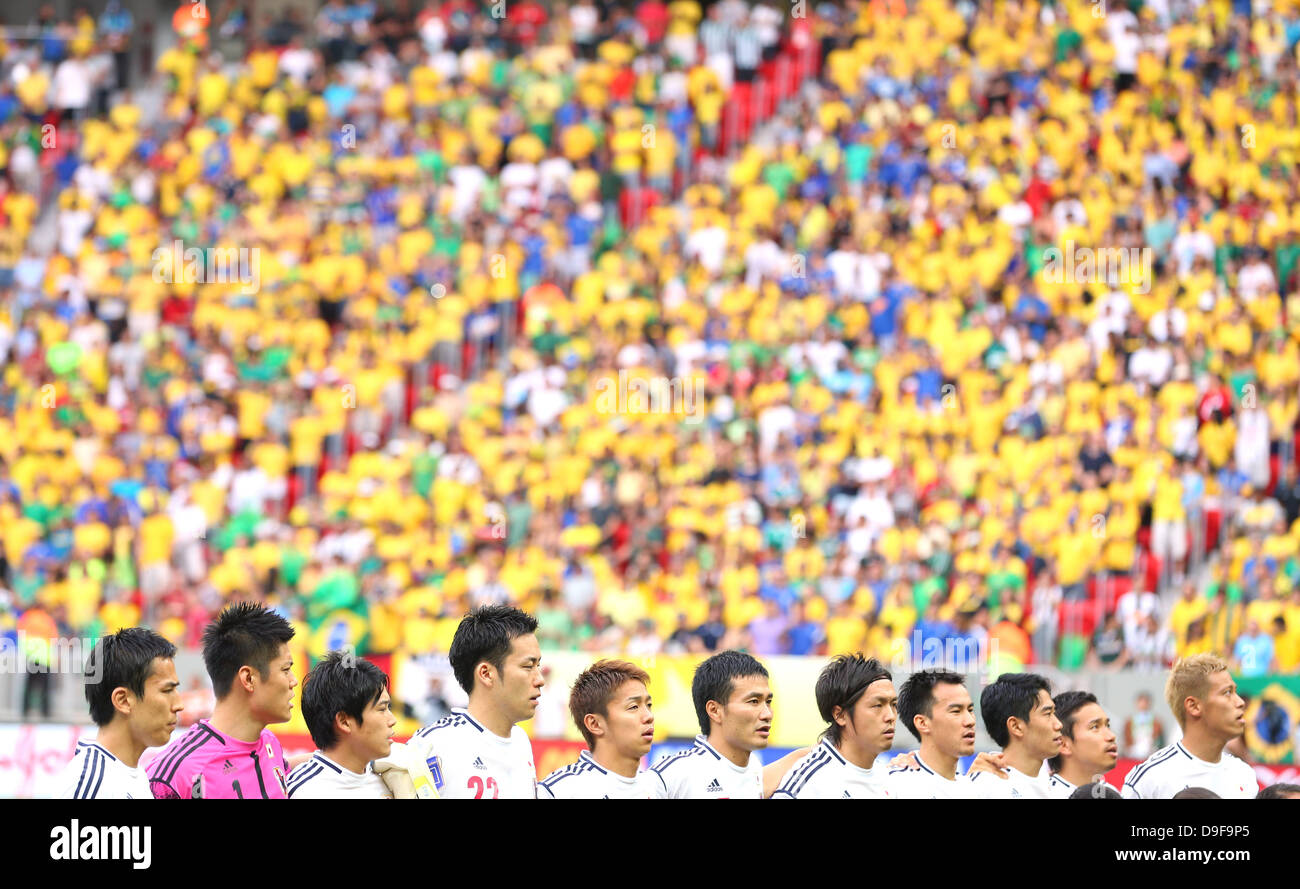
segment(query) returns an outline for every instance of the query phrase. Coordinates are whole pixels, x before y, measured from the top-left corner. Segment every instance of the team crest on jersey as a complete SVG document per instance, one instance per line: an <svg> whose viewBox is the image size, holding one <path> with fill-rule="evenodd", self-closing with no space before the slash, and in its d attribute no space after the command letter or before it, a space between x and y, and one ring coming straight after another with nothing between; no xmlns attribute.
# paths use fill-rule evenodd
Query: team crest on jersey
<svg viewBox="0 0 1300 889"><path fill-rule="evenodd" d="M274 757L273 749L269 741L266 745L265 749L268 759L273 759Z"/></svg>
<svg viewBox="0 0 1300 889"><path fill-rule="evenodd" d="M441 768L440 757L435 755L425 760L428 767L436 789L441 790L444 785L444 780Z"/></svg>

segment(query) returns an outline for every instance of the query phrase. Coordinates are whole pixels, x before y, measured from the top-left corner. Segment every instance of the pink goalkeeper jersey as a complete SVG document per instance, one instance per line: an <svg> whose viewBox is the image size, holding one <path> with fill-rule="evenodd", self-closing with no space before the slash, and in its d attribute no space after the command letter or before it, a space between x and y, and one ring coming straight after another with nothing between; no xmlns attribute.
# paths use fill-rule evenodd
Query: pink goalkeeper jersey
<svg viewBox="0 0 1300 889"><path fill-rule="evenodd" d="M146 769L152 794L157 799L248 799L286 799L285 779L287 768L280 743L271 731L264 729L256 743L242 742L224 735L212 728L206 720L201 720L182 736L170 742Z"/></svg>

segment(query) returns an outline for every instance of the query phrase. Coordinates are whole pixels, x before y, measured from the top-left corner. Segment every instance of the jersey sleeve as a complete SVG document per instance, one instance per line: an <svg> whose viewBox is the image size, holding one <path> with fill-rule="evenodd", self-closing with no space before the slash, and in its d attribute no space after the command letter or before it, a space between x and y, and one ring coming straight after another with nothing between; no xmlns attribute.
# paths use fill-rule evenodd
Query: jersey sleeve
<svg viewBox="0 0 1300 889"><path fill-rule="evenodd" d="M1126 776L1121 792L1122 799L1143 799L1143 796L1137 786L1138 781L1134 778L1142 765L1142 762L1132 768Z"/></svg>
<svg viewBox="0 0 1300 889"><path fill-rule="evenodd" d="M197 783L200 790L199 798L201 798L201 785L196 768L196 756L192 755L186 756L178 762L174 761L176 754L170 746L163 753L154 759L147 771L151 793L154 799L187 799L196 798L193 792ZM188 735L175 743L183 743Z"/></svg>
<svg viewBox="0 0 1300 889"><path fill-rule="evenodd" d="M441 796L446 796L451 790L450 773L459 773L454 763L458 752L452 736L452 729L443 729L436 732L427 732L413 736L408 743L408 756L424 763L428 770L436 791Z"/></svg>
<svg viewBox="0 0 1300 889"><path fill-rule="evenodd" d="M990 773L977 771L967 776L976 799L1006 799L1011 797L1009 779L1002 779Z"/></svg>
<svg viewBox="0 0 1300 889"><path fill-rule="evenodd" d="M664 772L658 769L652 769L650 772L650 777L646 780L653 799L671 799L675 798L673 790L669 783L669 779L665 777Z"/></svg>
<svg viewBox="0 0 1300 889"><path fill-rule="evenodd" d="M536 788L536 798L552 800L556 799L555 795L544 784L539 782Z"/></svg>

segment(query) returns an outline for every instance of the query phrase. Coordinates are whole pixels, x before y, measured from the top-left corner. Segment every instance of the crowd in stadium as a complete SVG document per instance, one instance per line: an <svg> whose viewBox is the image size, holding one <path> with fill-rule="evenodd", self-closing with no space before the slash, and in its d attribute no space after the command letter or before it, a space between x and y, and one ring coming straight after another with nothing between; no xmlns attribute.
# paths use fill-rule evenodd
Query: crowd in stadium
<svg viewBox="0 0 1300 889"><path fill-rule="evenodd" d="M511 4L502 20L469 0L388 7L331 0L314 19L252 24L242 12L190 21L178 8L179 42L155 63L164 88L157 115L147 115L110 66L115 26L83 16L36 41L0 44L0 401L0 628L33 636L92 635L145 622L187 647L227 601L263 601L309 632L342 633L363 652L445 652L467 607L508 602L536 613L543 647L631 654L745 648L759 655L873 653L886 662L925 639L995 639L1020 662L1164 668L1177 655L1216 652L1248 674L1300 670L1300 530L1296 446L1300 360L1296 83L1300 12L1287 1L1252 19L1231 3L1013 4L918 0L907 17L880 3L810 6L796 19L775 3ZM599 393L649 379L675 381L673 404L609 409ZM68 64L94 61L103 102L61 91ZM1078 247L1143 255L1115 276L1073 261ZM51 250L33 249L45 201L56 202ZM219 275L214 251L240 256L245 278ZM769 93L814 61L784 104Z"/></svg>

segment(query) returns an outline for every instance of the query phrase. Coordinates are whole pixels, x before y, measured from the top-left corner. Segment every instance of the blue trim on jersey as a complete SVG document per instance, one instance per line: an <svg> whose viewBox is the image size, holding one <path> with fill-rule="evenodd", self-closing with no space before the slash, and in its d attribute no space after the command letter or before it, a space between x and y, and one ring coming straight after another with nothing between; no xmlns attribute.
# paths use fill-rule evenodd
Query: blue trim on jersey
<svg viewBox="0 0 1300 889"><path fill-rule="evenodd" d="M584 763L602 775L608 775L608 771L599 765L592 756L588 750L582 750L579 755L579 764Z"/></svg>
<svg viewBox="0 0 1300 889"><path fill-rule="evenodd" d="M1175 747L1176 747L1189 759L1195 760L1195 757L1182 746L1181 741L1175 743Z"/></svg>
<svg viewBox="0 0 1300 889"><path fill-rule="evenodd" d="M709 753L714 756L714 758L720 761L724 758L708 743L707 739L702 736L697 736L695 743L698 748Z"/></svg>
<svg viewBox="0 0 1300 889"><path fill-rule="evenodd" d="M592 770L582 763L576 763L565 767L543 780L540 784L550 790L561 781L566 778L575 776Z"/></svg>
<svg viewBox="0 0 1300 889"><path fill-rule="evenodd" d="M481 733L485 731L485 728L481 725L468 714L468 711L460 711L455 714L460 716Z"/></svg>
<svg viewBox="0 0 1300 889"><path fill-rule="evenodd" d="M93 747L83 755L84 762L82 772L72 798L81 799L87 799L96 798L96 792L101 783L106 762Z"/></svg>
<svg viewBox="0 0 1300 889"><path fill-rule="evenodd" d="M793 786L787 791L792 796L796 796L798 793L807 783L815 773L825 766L831 763L830 758L825 758L806 772L795 786Z"/></svg>
<svg viewBox="0 0 1300 889"><path fill-rule="evenodd" d="M453 713L419 730L414 736L419 737L428 737L432 732L442 729L471 725L481 732L485 730L464 713Z"/></svg>
<svg viewBox="0 0 1300 889"><path fill-rule="evenodd" d="M1158 752L1145 762L1136 767L1134 771L1125 781L1126 785L1135 787L1136 782L1140 781L1151 769L1170 760L1179 752L1180 748L1176 744L1162 752Z"/></svg>
<svg viewBox="0 0 1300 889"><path fill-rule="evenodd" d="M341 767L328 760L322 752L318 751L313 754L312 760L322 765L331 769L341 775L343 771Z"/></svg>
<svg viewBox="0 0 1300 889"><path fill-rule="evenodd" d="M650 770L661 775L664 769L675 762L693 756L698 755L704 751L697 747L692 747L672 754L653 766Z"/></svg>
<svg viewBox="0 0 1300 889"><path fill-rule="evenodd" d="M829 740L822 740L821 744L832 756L842 764L847 764L846 760L833 745Z"/></svg>
<svg viewBox="0 0 1300 889"><path fill-rule="evenodd" d="M287 796L291 798L295 792L303 786L309 781L322 773L323 769L318 763L312 762L307 765L306 769L299 773L291 773L291 777L287 783Z"/></svg>
<svg viewBox="0 0 1300 889"><path fill-rule="evenodd" d="M933 776L937 776L937 773L923 762L918 751L914 757L917 763L923 771Z"/></svg>
<svg viewBox="0 0 1300 889"><path fill-rule="evenodd" d="M111 761L117 761L119 759L96 741L87 741L83 740L78 742L77 746L92 749L97 751L108 757Z"/></svg>
<svg viewBox="0 0 1300 889"><path fill-rule="evenodd" d="M777 789L793 797L795 793L803 784L807 776L822 766L831 761L825 750L826 745L819 743L816 748L801 761L785 778Z"/></svg>

